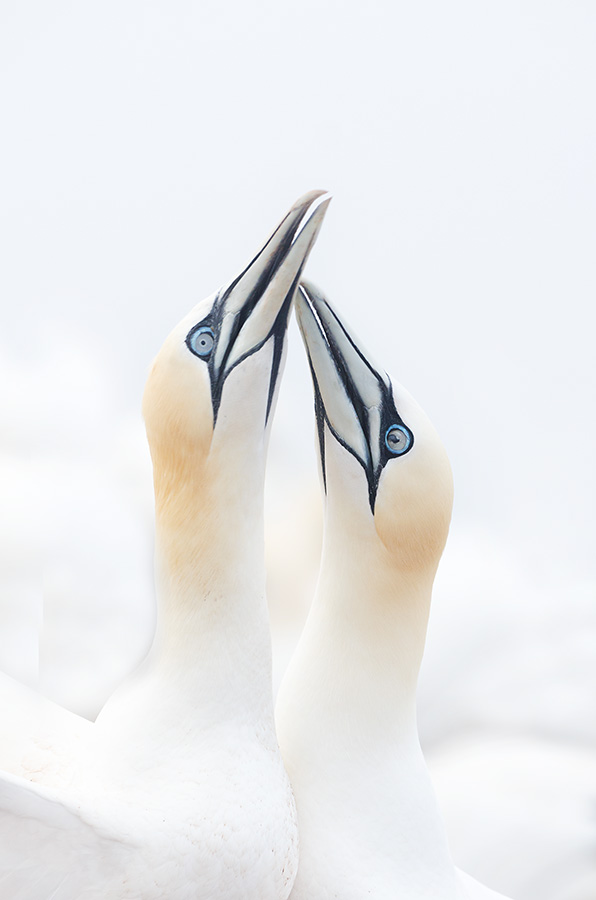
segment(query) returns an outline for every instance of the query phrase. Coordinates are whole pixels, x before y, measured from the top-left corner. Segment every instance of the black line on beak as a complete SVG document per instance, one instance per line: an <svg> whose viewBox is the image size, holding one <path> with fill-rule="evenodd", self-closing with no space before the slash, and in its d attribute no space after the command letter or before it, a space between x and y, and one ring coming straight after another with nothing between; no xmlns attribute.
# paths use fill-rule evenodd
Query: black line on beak
<svg viewBox="0 0 596 900"><path fill-rule="evenodd" d="M235 317L234 326L227 345L218 374L214 370L214 366L209 367L212 374L212 389L214 408L214 416L217 417L225 377L227 362L237 337L264 292L289 251L300 222L297 222L294 227L285 236L277 251L259 278L255 286ZM251 267L266 249L267 244L263 249L233 282L216 302L218 309L220 322L225 314L225 304L234 289ZM248 352L242 359L259 348L255 348ZM259 344L260 348L272 332ZM272 331L276 328L279 316ZM235 365L239 364L240 358Z"/></svg>
<svg viewBox="0 0 596 900"><path fill-rule="evenodd" d="M312 375L315 399L315 410L325 489L327 492L324 427L325 421L334 437L362 465L367 481L370 507L373 516L381 473L388 461L396 456L388 449L385 439L388 429L393 425L399 425L406 429L411 439L406 453L414 446L414 435L396 410L391 382L382 378L350 336L335 311L323 298L317 298L332 315L346 338L377 381L380 389L381 399L378 409L380 419L378 433L371 434L370 409L363 401L349 367L330 326L319 313L308 291L302 285L302 295L317 323L326 345L329 357L344 387L362 431L368 452L368 459L362 459L359 454L334 428L327 413L306 339L305 343ZM378 464L373 468L373 456L371 443L374 439L379 441Z"/></svg>
<svg viewBox="0 0 596 900"><path fill-rule="evenodd" d="M318 436L322 475L325 494L327 493L326 452L325 439L325 423L327 420L324 406L320 391L312 363L309 355L309 361L313 383L314 394L315 416Z"/></svg>
<svg viewBox="0 0 596 900"><path fill-rule="evenodd" d="M285 335L287 328L292 300L299 276L297 276L279 312L269 336L273 335L274 344L273 357L271 369L265 422L267 426L271 410L282 359Z"/></svg>

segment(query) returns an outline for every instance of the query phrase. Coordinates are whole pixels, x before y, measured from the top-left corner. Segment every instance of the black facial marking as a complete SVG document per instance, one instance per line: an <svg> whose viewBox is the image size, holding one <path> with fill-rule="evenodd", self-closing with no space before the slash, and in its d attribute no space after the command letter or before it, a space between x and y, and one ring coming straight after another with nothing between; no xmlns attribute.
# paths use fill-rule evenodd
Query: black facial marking
<svg viewBox="0 0 596 900"><path fill-rule="evenodd" d="M385 439L388 429L393 425L401 425L410 437L410 444L401 455L408 453L414 445L414 436L411 430L402 419L395 405L391 383L387 386L384 380L372 366L354 342L333 310L326 304L346 338L378 382L382 399L380 405L380 427L375 426L374 434L371 434L369 410L363 402L350 374L349 368L337 343L332 332L321 317L315 316L324 333L329 349L329 354L356 414L367 444L368 454L367 459L363 459L337 432L333 427L326 412L312 362L310 364L314 387L315 399L315 410L325 489L326 483L324 429L326 423L337 441L358 460L364 470L367 480L370 506L373 515L380 477L383 469L390 459L395 459L396 455L388 449ZM378 441L380 453L377 465L373 467L372 459L371 440ZM311 309L316 313L311 303Z"/></svg>
<svg viewBox="0 0 596 900"><path fill-rule="evenodd" d="M289 314L289 309L297 282L299 275L292 286L277 317L269 336L273 335L274 343L273 356L271 370L265 422L267 424L271 410L281 363L283 352L284 340Z"/></svg>
<svg viewBox="0 0 596 900"><path fill-rule="evenodd" d="M273 336L274 344L272 365L267 404L266 423L269 417L280 367L291 302L302 272L302 265L299 269L270 331L259 343L248 350L228 368L228 360L235 342L243 326L253 311L279 267L288 253L300 224L298 219L293 227L288 230L276 251L268 262L254 287L240 308L233 314L229 311L227 302L233 291L250 268L267 249L269 241L263 249L231 284L217 295L212 308L208 315L191 329L186 338L186 343L191 352L198 356L191 346L191 338L202 328L209 327L214 334L214 346L208 358L202 357L208 366L210 376L214 424L216 423L225 379L233 369L249 356L261 349L268 339ZM233 316L232 327L226 337L227 342L223 356L216 367L217 345L221 335L223 322L226 317ZM285 220L279 227L283 227Z"/></svg>
<svg viewBox="0 0 596 900"><path fill-rule="evenodd" d="M324 430L326 418L324 406L312 363L309 356L309 360L313 382L315 402L315 415L317 427L323 482L325 493L327 493L326 460L325 451L325 435Z"/></svg>

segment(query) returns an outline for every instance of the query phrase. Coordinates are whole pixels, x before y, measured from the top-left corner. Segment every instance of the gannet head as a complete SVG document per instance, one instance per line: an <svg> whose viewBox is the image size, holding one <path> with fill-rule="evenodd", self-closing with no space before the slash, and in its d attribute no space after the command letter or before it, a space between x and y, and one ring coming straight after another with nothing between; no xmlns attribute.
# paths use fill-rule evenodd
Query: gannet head
<svg viewBox="0 0 596 900"><path fill-rule="evenodd" d="M232 490L237 487L243 471L242 460L248 456L254 466L254 450L264 450L284 356L285 335L293 297L301 272L316 238L331 197L323 191L313 191L298 200L251 263L233 281L196 306L172 331L155 359L148 378L143 399L143 411L154 467L157 506L175 490L180 481L202 479L202 505L209 504L209 485L218 470Z"/></svg>
<svg viewBox="0 0 596 900"><path fill-rule="evenodd" d="M378 365L319 290L311 284L302 282L296 297L296 313L306 347L313 379L321 469L326 501L326 540L333 540L334 534L367 539L368 543L359 542L359 548L374 546L384 562L389 562L403 573L434 576L447 536L451 515L453 492L451 471L446 452L432 424L413 398Z"/></svg>

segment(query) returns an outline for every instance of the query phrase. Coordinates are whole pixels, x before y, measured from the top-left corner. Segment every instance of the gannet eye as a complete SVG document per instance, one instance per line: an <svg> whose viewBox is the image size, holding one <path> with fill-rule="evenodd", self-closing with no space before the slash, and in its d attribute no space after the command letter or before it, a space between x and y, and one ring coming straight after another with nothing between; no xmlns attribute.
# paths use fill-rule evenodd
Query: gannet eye
<svg viewBox="0 0 596 900"><path fill-rule="evenodd" d="M208 326L203 326L190 333L186 340L187 345L194 354L204 359L209 356L214 346L215 340L213 331Z"/></svg>
<svg viewBox="0 0 596 900"><path fill-rule="evenodd" d="M406 428L400 425L392 425L387 431L385 437L385 442L386 446L391 453L396 455L400 455L406 452L412 446L412 435Z"/></svg>

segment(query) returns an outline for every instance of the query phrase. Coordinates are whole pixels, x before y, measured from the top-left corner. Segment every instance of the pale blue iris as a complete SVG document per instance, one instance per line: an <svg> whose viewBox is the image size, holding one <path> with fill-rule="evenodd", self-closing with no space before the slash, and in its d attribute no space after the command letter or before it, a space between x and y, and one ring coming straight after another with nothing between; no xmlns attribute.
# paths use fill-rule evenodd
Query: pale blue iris
<svg viewBox="0 0 596 900"><path fill-rule="evenodd" d="M407 429L400 425L392 425L387 431L385 437L385 443L388 450L395 455L400 455L404 453L410 448L412 441L411 435Z"/></svg>
<svg viewBox="0 0 596 900"><path fill-rule="evenodd" d="M210 328L205 326L193 333L189 340L190 347L193 352L200 357L208 357L212 350L214 345L214 336L213 332Z"/></svg>

